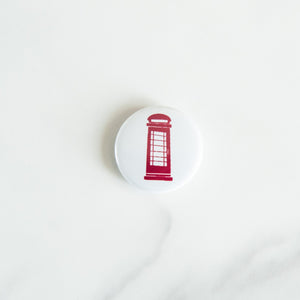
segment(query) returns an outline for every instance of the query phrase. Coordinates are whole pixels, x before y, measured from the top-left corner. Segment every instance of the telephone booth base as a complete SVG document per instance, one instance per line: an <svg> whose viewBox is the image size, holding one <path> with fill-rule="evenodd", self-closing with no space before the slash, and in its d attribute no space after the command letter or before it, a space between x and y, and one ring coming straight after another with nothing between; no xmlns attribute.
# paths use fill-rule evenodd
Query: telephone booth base
<svg viewBox="0 0 300 300"><path fill-rule="evenodd" d="M144 176L144 179L147 180L160 180L167 181L171 181L174 179L171 176L159 174L155 175L157 174L146 174L148 175Z"/></svg>

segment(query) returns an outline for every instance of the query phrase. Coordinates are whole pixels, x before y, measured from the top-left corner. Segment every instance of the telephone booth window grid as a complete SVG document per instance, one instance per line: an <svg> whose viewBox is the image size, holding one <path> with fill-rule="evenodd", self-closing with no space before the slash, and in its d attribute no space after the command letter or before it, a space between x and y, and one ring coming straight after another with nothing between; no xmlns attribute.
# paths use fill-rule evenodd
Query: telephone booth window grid
<svg viewBox="0 0 300 300"><path fill-rule="evenodd" d="M167 165L167 157L166 132L158 131L151 131L150 144L150 165L153 166L161 166L166 167Z"/></svg>

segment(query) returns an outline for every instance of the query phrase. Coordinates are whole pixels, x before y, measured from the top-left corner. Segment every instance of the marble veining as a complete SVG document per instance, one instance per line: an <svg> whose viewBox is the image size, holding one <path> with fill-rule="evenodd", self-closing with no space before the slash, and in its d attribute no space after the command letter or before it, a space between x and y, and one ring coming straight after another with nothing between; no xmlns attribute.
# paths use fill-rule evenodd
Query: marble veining
<svg viewBox="0 0 300 300"><path fill-rule="evenodd" d="M300 0L205 1L191 0L92 0L88 1L60 0L0 0L0 300L300 300L300 100ZM116 135L121 125L132 113L146 106L165 106L177 109L193 119L201 132L204 150L202 163L192 180L178 190L160 194L152 194L136 189L125 181L116 167L114 149ZM171 167L172 182L176 182L176 173L172 169L176 164L172 161ZM146 157L143 163L141 179L145 177ZM129 134L128 143L135 142ZM176 126L172 119L172 133Z"/></svg>
<svg viewBox="0 0 300 300"><path fill-rule="evenodd" d="M163 229L163 231L161 236L157 242L157 243L152 254L149 255L146 260L135 269L125 275L123 281L122 281L112 290L105 296L100 299L107 300L111 300L118 299L118 295L129 285L134 285L135 281L136 278L150 266L154 264L155 264L161 253L162 252L164 243L167 238L170 231L171 226L172 222L170 216L166 214L166 223Z"/></svg>

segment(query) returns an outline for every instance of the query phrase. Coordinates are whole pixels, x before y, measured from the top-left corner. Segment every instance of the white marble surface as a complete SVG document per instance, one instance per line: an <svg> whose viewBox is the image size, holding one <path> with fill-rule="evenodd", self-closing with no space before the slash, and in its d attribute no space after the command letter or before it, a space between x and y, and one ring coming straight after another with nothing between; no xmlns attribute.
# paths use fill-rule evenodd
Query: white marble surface
<svg viewBox="0 0 300 300"><path fill-rule="evenodd" d="M4 1L0 3L0 276L0 300L82 300L300 300L300 159L299 81L300 77L300 4L297 0L223 1L137 1L94 1L46 0ZM176 107L192 115L201 129L205 143L205 155L202 167L192 181L180 190L162 195L151 195L135 190L122 179L114 163L113 144L117 130L126 117L136 110L146 105L163 105Z"/></svg>

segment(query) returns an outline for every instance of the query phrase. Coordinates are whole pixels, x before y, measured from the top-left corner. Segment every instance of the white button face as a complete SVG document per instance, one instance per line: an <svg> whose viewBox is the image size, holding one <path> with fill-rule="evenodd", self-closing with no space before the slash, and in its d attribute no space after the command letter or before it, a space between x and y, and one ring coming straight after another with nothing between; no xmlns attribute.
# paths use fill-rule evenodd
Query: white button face
<svg viewBox="0 0 300 300"><path fill-rule="evenodd" d="M127 181L142 189L157 192L173 190L181 186L185 183L194 175L201 161L203 152L203 144L197 126L188 116L177 110L165 107L147 107L138 111L129 117L121 127L118 133L115 144L115 153L117 164L122 174Z"/></svg>

